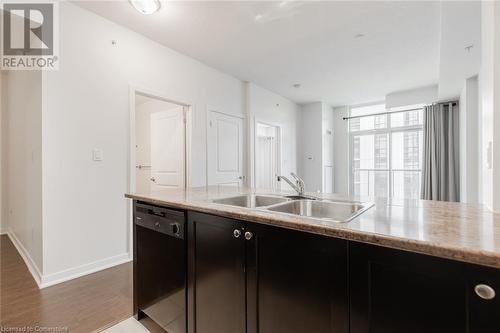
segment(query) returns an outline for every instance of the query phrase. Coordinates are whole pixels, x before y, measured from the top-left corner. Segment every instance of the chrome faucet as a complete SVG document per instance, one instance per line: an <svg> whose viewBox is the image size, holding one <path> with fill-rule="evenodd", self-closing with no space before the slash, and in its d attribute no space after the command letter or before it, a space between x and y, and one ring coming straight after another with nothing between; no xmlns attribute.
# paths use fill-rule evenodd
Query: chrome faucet
<svg viewBox="0 0 500 333"><path fill-rule="evenodd" d="M277 176L277 180L279 181L283 180L287 182L298 194L299 196L303 196L304 194L305 188L305 184L303 180L294 173L292 171L291 176L295 179L295 183L294 184L291 180L284 176Z"/></svg>

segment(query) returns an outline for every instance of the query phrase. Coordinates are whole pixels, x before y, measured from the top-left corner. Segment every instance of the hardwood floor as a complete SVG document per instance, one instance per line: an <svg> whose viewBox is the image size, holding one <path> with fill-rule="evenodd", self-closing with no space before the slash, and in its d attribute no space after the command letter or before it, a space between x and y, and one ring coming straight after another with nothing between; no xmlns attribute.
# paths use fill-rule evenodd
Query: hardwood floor
<svg viewBox="0 0 500 333"><path fill-rule="evenodd" d="M0 328L5 332L8 328L37 327L57 327L64 328L58 332L87 333L97 331L111 326L133 315L132 282L132 264L128 263L40 290L11 241L6 235L1 235L0 240Z"/></svg>

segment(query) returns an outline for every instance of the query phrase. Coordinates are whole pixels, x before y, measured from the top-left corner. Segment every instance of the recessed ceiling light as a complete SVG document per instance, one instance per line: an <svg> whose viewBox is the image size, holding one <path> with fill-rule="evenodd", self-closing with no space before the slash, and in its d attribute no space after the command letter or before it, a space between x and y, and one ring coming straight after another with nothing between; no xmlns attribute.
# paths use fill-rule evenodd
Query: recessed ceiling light
<svg viewBox="0 0 500 333"><path fill-rule="evenodd" d="M152 14L156 12L160 9L161 5L159 0L129 0L133 7L138 11L143 14L147 15Z"/></svg>
<svg viewBox="0 0 500 333"><path fill-rule="evenodd" d="M257 14L254 18L255 21L257 22L263 19L264 16L261 14Z"/></svg>

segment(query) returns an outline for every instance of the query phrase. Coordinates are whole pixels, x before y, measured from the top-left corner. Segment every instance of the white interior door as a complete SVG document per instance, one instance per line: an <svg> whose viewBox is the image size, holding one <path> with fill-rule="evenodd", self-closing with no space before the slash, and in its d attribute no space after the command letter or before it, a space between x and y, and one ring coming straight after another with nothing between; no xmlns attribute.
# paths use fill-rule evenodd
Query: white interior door
<svg viewBox="0 0 500 333"><path fill-rule="evenodd" d="M140 193L148 193L151 189L151 137L150 132L151 121L149 112L136 112L136 127L135 125L136 136L136 191Z"/></svg>
<svg viewBox="0 0 500 333"><path fill-rule="evenodd" d="M334 159L333 155L334 151L334 142L333 131L330 129L323 129L323 140L322 145L323 153L322 151L323 159L323 180L322 193L334 193Z"/></svg>
<svg viewBox="0 0 500 333"><path fill-rule="evenodd" d="M185 187L185 134L184 111L181 107L169 110L157 112L151 114L151 175L152 189L171 188L181 188Z"/></svg>
<svg viewBox="0 0 500 333"><path fill-rule="evenodd" d="M333 170L333 166L329 166L325 165L324 167L323 176L323 193L333 193L334 191L334 183Z"/></svg>
<svg viewBox="0 0 500 333"><path fill-rule="evenodd" d="M242 129L243 123L243 119L236 117L223 114L212 110L208 115L207 143L208 181L209 185L230 186L239 186L243 184L244 177L243 174L243 134Z"/></svg>
<svg viewBox="0 0 500 333"><path fill-rule="evenodd" d="M279 166L281 163L279 160L279 147L278 140L279 128L276 126L272 126L260 123L256 123L255 130L255 156L254 160L255 166L255 184L256 188L265 189L277 189L277 176L279 172Z"/></svg>

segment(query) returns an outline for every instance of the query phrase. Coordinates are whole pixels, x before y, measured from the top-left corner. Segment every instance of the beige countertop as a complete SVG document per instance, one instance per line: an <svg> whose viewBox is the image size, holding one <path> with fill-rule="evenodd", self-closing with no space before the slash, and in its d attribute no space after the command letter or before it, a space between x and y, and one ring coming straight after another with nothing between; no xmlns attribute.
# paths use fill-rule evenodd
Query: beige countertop
<svg viewBox="0 0 500 333"><path fill-rule="evenodd" d="M337 223L302 217L287 215L263 210L228 206L211 203L213 199L254 192L249 189L204 187L184 189L170 189L145 193L126 194L126 197L175 208L190 210L309 232L317 234L374 244L477 264L500 268L500 214L495 214L480 206L457 203L417 200L396 201L374 200L374 206L348 223ZM321 197L331 199L347 199L334 194L313 194ZM262 194L278 194L281 192L257 191Z"/></svg>

